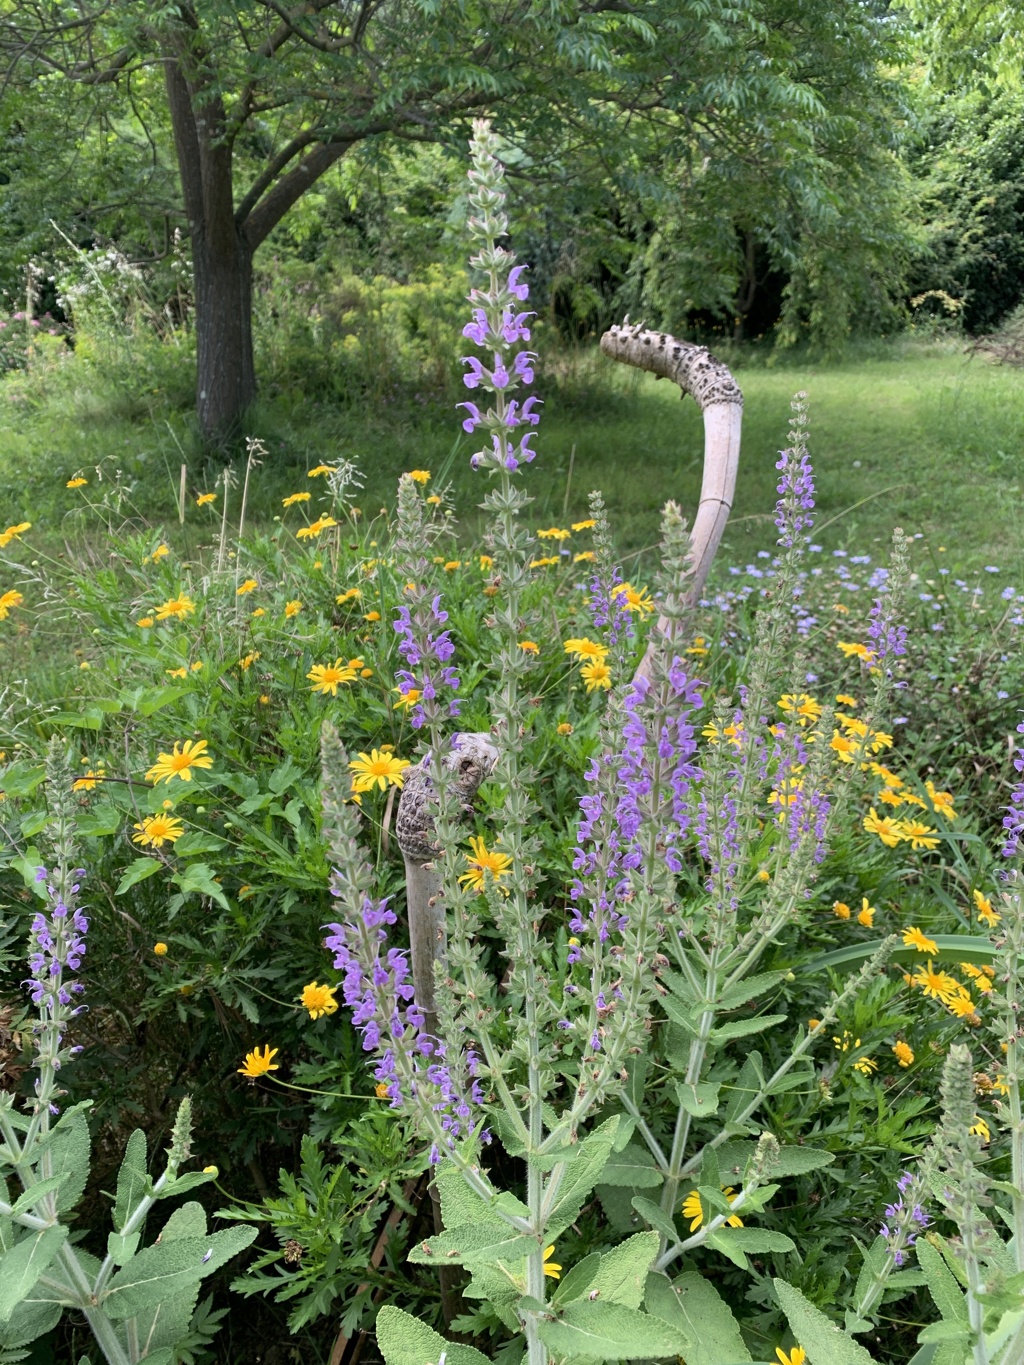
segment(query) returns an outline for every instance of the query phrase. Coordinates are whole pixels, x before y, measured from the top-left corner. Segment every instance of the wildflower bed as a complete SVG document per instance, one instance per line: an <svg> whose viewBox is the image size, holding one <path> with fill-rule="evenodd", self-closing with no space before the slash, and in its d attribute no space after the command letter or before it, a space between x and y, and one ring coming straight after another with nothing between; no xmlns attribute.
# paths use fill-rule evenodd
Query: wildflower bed
<svg viewBox="0 0 1024 1365"><path fill-rule="evenodd" d="M245 1248L252 1226L206 1235L208 1213L261 1227L256 1261L235 1264L233 1290L286 1303L289 1329L337 1351L373 1327L387 1365L409 1362L683 1357L688 1362L1014 1362L1024 1320L1024 1158L1015 1021L1024 920L1014 880L1024 800L1013 744L1020 680L1017 590L924 594L951 575L909 562L914 547L897 534L888 568L842 559L830 575L810 542L814 491L801 401L781 460L776 548L686 605L687 541L677 508L666 508L660 561L626 582L600 494L558 526L525 528L537 401L511 396L532 377L523 270L503 247L502 175L491 133L478 130L473 193L481 285L464 335L486 355L468 362L465 427L487 436L474 462L490 482L484 543L461 544L450 493L421 468L401 478L395 510L364 514L358 470L338 459L284 498L278 531L245 533L246 492L261 455L252 443L236 523L229 481L193 493L182 515L210 532L200 551L166 528L109 530L104 564L39 559L25 523L7 528L0 620L76 666L38 683L11 677L4 723L4 829L6 1082L27 1097L27 1120L5 1105L3 1158L27 1189L3 1208L25 1238L49 1233L82 1197L85 1243L63 1299L11 1299L0 1339L12 1351L43 1329L86 1349L78 1327L55 1328L62 1304L80 1304L107 1360L141 1360L137 1324L163 1299L128 1296L133 1258L166 1254L135 1239L157 1198L206 1186L191 1208L183 1325L162 1360L208 1347L217 1324L197 1301L199 1279ZM404 953L405 873L396 844L397 803L414 761L427 763L448 939L430 1028ZM457 733L490 732L499 757L468 812L445 774ZM92 1100L93 1182L56 1199L48 1124L82 1164L85 1098ZM149 1187L133 1126L172 1152L162 1185ZM632 682L658 607L672 626L647 678ZM18 992L20 948L30 932L37 1033ZM931 736L938 684L970 704ZM112 1244L95 1190L119 1190ZM933 626L924 633L904 606L910 590ZM66 490L88 507L91 483L83 471ZM244 1359L244 1328L227 1320L233 1351Z"/></svg>

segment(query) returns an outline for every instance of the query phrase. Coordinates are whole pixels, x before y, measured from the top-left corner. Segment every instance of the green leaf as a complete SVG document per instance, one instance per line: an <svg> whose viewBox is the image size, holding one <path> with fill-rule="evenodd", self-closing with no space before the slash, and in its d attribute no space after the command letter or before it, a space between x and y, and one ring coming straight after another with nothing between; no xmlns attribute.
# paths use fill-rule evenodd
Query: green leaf
<svg viewBox="0 0 1024 1365"><path fill-rule="evenodd" d="M781 1306L796 1338L804 1349L811 1365L873 1365L873 1358L864 1347L842 1332L833 1321L806 1299L800 1291L781 1279L774 1279L773 1283Z"/></svg>
<svg viewBox="0 0 1024 1365"><path fill-rule="evenodd" d="M140 1130L134 1130L128 1139L117 1179L115 1203L111 1219L117 1233L123 1229L134 1209L146 1193L149 1182L147 1167L147 1148L145 1134Z"/></svg>
<svg viewBox="0 0 1024 1365"><path fill-rule="evenodd" d="M196 1201L188 1201L173 1212L168 1218L163 1227L160 1236L162 1242L191 1238L204 1238L207 1234L207 1218L203 1206Z"/></svg>
<svg viewBox="0 0 1024 1365"><path fill-rule="evenodd" d="M787 974L782 971L774 971L755 975L734 985L723 992L715 1002L719 1010L735 1009L778 985Z"/></svg>
<svg viewBox="0 0 1024 1365"><path fill-rule="evenodd" d="M964 1294L938 1252L925 1239L919 1239L915 1247L918 1263L926 1277L929 1292L943 1320L964 1323L968 1323L968 1311Z"/></svg>
<svg viewBox="0 0 1024 1365"><path fill-rule="evenodd" d="M167 1182L156 1195L158 1199L177 1197L217 1178L215 1174L201 1171L193 1171L178 1175L174 1181Z"/></svg>
<svg viewBox="0 0 1024 1365"><path fill-rule="evenodd" d="M115 896L121 896L138 883L157 873L163 865L158 859L149 857L138 857L123 872L115 892Z"/></svg>
<svg viewBox="0 0 1024 1365"><path fill-rule="evenodd" d="M473 1261L481 1264L508 1263L523 1260L536 1246L536 1240L521 1234L504 1222L497 1224L476 1222L443 1232L423 1242L418 1242L406 1257L410 1263L439 1266Z"/></svg>
<svg viewBox="0 0 1024 1365"><path fill-rule="evenodd" d="M589 1286L589 1294L595 1294L603 1302L622 1304L631 1308L639 1308L644 1300L644 1291L649 1269L657 1256L660 1238L656 1231L635 1234L601 1257L600 1266Z"/></svg>
<svg viewBox="0 0 1024 1365"><path fill-rule="evenodd" d="M184 895L197 894L205 895L215 900L226 910L230 910L230 906L220 885L216 882L214 871L206 863L197 863L187 867L171 879L181 890Z"/></svg>
<svg viewBox="0 0 1024 1365"><path fill-rule="evenodd" d="M562 1306L583 1295L589 1290L592 1279L598 1268L602 1259L600 1253L594 1251L572 1266L553 1290L550 1303L555 1307Z"/></svg>
<svg viewBox="0 0 1024 1365"><path fill-rule="evenodd" d="M714 1115L719 1107L719 1093L722 1083L708 1082L691 1083L676 1081L676 1091L680 1105L695 1118L709 1117Z"/></svg>
<svg viewBox="0 0 1024 1365"><path fill-rule="evenodd" d="M211 852L218 852L228 846L227 841L211 833L202 830L188 831L174 842L174 852L177 856L186 857L192 857Z"/></svg>
<svg viewBox="0 0 1024 1365"><path fill-rule="evenodd" d="M411 1315L392 1305L385 1305L379 1311L376 1322L377 1343L386 1365L436 1365L444 1353L448 1365L489 1365L488 1357L473 1347L449 1342L426 1324Z"/></svg>
<svg viewBox="0 0 1024 1365"><path fill-rule="evenodd" d="M696 1019L700 1012L696 1006L689 1007L685 1006L671 996L664 996L659 998L658 1002L668 1017L677 1024L681 1026L692 1039L700 1036Z"/></svg>
<svg viewBox="0 0 1024 1365"><path fill-rule="evenodd" d="M70 1173L65 1170L61 1174L35 1183L21 1194L12 1207L10 1216L14 1218L21 1214L30 1210L47 1194L59 1188L68 1177Z"/></svg>
<svg viewBox="0 0 1024 1365"><path fill-rule="evenodd" d="M619 1304L591 1301L587 1298L570 1303L556 1321L541 1321L538 1330L539 1337L549 1349L561 1356L600 1360L642 1359L680 1355L688 1344L674 1327L657 1318Z"/></svg>
<svg viewBox="0 0 1024 1365"><path fill-rule="evenodd" d="M110 804L98 804L79 813L76 821L78 834L88 837L105 837L116 833L120 828L124 819L122 812Z"/></svg>
<svg viewBox="0 0 1024 1365"><path fill-rule="evenodd" d="M749 1104L764 1086L764 1075L760 1053L755 1050L748 1053L737 1079L732 1088L726 1111L726 1123L737 1123L739 1115Z"/></svg>
<svg viewBox="0 0 1024 1365"><path fill-rule="evenodd" d="M783 1146L780 1150L777 1164L773 1165L769 1173L771 1178L801 1175L813 1170L832 1164L836 1158L832 1153L819 1149L791 1146Z"/></svg>
<svg viewBox="0 0 1024 1365"><path fill-rule="evenodd" d="M600 1183L604 1185L622 1186L640 1189L657 1187L663 1183L663 1175L657 1169L648 1151L638 1144L629 1143L622 1152L611 1155L601 1174Z"/></svg>
<svg viewBox="0 0 1024 1365"><path fill-rule="evenodd" d="M651 1201L641 1196L635 1196L631 1202L633 1207L641 1216L649 1224L668 1240L670 1244L674 1244L680 1239L671 1216Z"/></svg>
<svg viewBox="0 0 1024 1365"><path fill-rule="evenodd" d="M68 1234L66 1226L56 1224L40 1232L25 1236L0 1257L0 1322L8 1322L15 1308L26 1296L62 1246Z"/></svg>
<svg viewBox="0 0 1024 1365"><path fill-rule="evenodd" d="M64 1176L57 1198L57 1211L64 1214L75 1207L83 1193L88 1179L90 1159L90 1137L84 1114L80 1111L68 1111L61 1119L53 1130L49 1145L50 1158L55 1178Z"/></svg>
<svg viewBox="0 0 1024 1365"><path fill-rule="evenodd" d="M753 1019L727 1022L711 1030L710 1042L714 1044L752 1035L785 1022L788 1017L784 1014L759 1016Z"/></svg>
<svg viewBox="0 0 1024 1365"><path fill-rule="evenodd" d="M779 1232L753 1227L732 1228L723 1226L708 1236L708 1243L715 1246L720 1251L724 1250L724 1244L728 1244L730 1248L749 1254L772 1252L784 1253L795 1250L795 1244L789 1237Z"/></svg>
<svg viewBox="0 0 1024 1365"><path fill-rule="evenodd" d="M82 712L58 712L51 715L47 718L51 724L60 725L76 728L83 728L98 731L102 725L104 716L102 711L97 708L88 708Z"/></svg>
<svg viewBox="0 0 1024 1365"><path fill-rule="evenodd" d="M996 951L990 939L967 935L933 935L933 940L937 946L937 952L928 956L945 961L967 961L978 964L991 963ZM826 970L844 973L856 971L883 946L879 940L860 943L817 956L803 965L802 971L815 973ZM915 965L921 961L921 956L914 947L897 947L888 961L893 964Z"/></svg>
<svg viewBox="0 0 1024 1365"><path fill-rule="evenodd" d="M694 1272L686 1272L672 1284L662 1275L649 1275L646 1293L646 1306L649 1312L673 1326L685 1337L687 1344L682 1353L688 1365L720 1365L724 1362L749 1362L751 1358L733 1314L709 1280Z"/></svg>
<svg viewBox="0 0 1024 1365"><path fill-rule="evenodd" d="M135 1316L172 1299L246 1248L256 1237L258 1228L235 1227L200 1238L188 1237L163 1241L142 1249L114 1275L100 1301L107 1316L116 1321Z"/></svg>
<svg viewBox="0 0 1024 1365"><path fill-rule="evenodd" d="M434 1179L440 1200L444 1228L453 1228L484 1219L500 1227L508 1226L495 1210L494 1206L490 1205L468 1186L456 1168L448 1162L438 1167ZM506 1191L495 1200L495 1204L510 1214L530 1218L530 1209Z"/></svg>
<svg viewBox="0 0 1024 1365"><path fill-rule="evenodd" d="M121 694L122 703L142 716L149 717L186 694L187 689L169 685L147 688L138 688L127 690Z"/></svg>
<svg viewBox="0 0 1024 1365"><path fill-rule="evenodd" d="M878 1235L865 1252L853 1295L853 1301L855 1305L862 1303L875 1276L879 1274L886 1262L888 1251L888 1243L885 1237ZM852 1310L847 1310L847 1332L859 1332L869 1330L870 1322L855 1328L851 1325L855 1315Z"/></svg>
<svg viewBox="0 0 1024 1365"><path fill-rule="evenodd" d="M137 1231L125 1237L116 1232L109 1232L107 1242L107 1253L116 1266L124 1266L131 1258L138 1248L141 1236Z"/></svg>
<svg viewBox="0 0 1024 1365"><path fill-rule="evenodd" d="M619 1121L619 1115L613 1115L582 1141L577 1154L569 1163L559 1191L558 1197L549 1217L549 1224L566 1226L575 1219L585 1199L599 1181L612 1150Z"/></svg>
<svg viewBox="0 0 1024 1365"><path fill-rule="evenodd" d="M929 1324L920 1331L917 1338L920 1344L936 1344L965 1341L972 1336L971 1329L969 1325L942 1318L940 1321Z"/></svg>

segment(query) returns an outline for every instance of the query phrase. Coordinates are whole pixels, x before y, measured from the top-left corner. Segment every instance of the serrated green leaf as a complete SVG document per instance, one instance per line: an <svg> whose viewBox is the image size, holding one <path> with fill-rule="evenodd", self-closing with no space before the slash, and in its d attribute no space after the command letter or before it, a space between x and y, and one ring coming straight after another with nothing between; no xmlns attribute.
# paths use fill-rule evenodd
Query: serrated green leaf
<svg viewBox="0 0 1024 1365"><path fill-rule="evenodd" d="M671 1245L680 1240L671 1216L651 1201L641 1196L636 1196L631 1200L632 1206L651 1227L655 1229L668 1240Z"/></svg>
<svg viewBox="0 0 1024 1365"><path fill-rule="evenodd" d="M112 1221L117 1233L123 1229L131 1214L145 1193L149 1182L147 1170L147 1148L145 1134L140 1130L134 1130L129 1136L118 1174Z"/></svg>
<svg viewBox="0 0 1024 1365"><path fill-rule="evenodd" d="M107 1242L107 1253L116 1266L124 1266L136 1252L140 1241L141 1234L137 1232L124 1236L116 1232L109 1232Z"/></svg>
<svg viewBox="0 0 1024 1365"><path fill-rule="evenodd" d="M918 1263L926 1278L929 1292L941 1317L945 1320L961 1323L968 1323L968 1310L964 1294L938 1252L925 1239L919 1239L915 1247Z"/></svg>
<svg viewBox="0 0 1024 1365"><path fill-rule="evenodd" d="M551 1296L552 1307L562 1306L581 1296L589 1290L592 1279L601 1261L601 1254L594 1251L572 1266L555 1287Z"/></svg>
<svg viewBox="0 0 1024 1365"><path fill-rule="evenodd" d="M257 1235L257 1229L238 1227L224 1230L203 1238L186 1237L158 1243L142 1249L122 1269L115 1273L100 1301L107 1316L116 1321L136 1316L174 1298L247 1247Z"/></svg>
<svg viewBox="0 0 1024 1365"><path fill-rule="evenodd" d="M57 1211L64 1214L74 1208L83 1194L88 1179L90 1159L90 1137L84 1114L79 1110L70 1110L62 1116L52 1133L49 1144L50 1160L55 1177L66 1176L61 1185L57 1197Z"/></svg>
<svg viewBox="0 0 1024 1365"><path fill-rule="evenodd" d="M196 894L205 895L218 902L224 909L229 910L230 906L221 887L215 879L214 870L204 863L196 863L186 867L170 880L179 887L183 895Z"/></svg>
<svg viewBox="0 0 1024 1365"><path fill-rule="evenodd" d="M764 1074L760 1053L755 1050L747 1054L737 1079L731 1088L726 1111L726 1123L735 1123L739 1115L762 1089L764 1084Z"/></svg>
<svg viewBox="0 0 1024 1365"><path fill-rule="evenodd" d="M695 1118L712 1117L719 1108L719 1094L722 1084L715 1082L704 1082L692 1083L677 1081L676 1086L677 1097L681 1106Z"/></svg>
<svg viewBox="0 0 1024 1365"><path fill-rule="evenodd" d="M600 1265L589 1286L589 1294L596 1294L601 1301L622 1304L631 1308L639 1308L644 1300L644 1291L649 1269L657 1255L660 1238L656 1231L636 1233L611 1251L601 1256Z"/></svg>
<svg viewBox="0 0 1024 1365"><path fill-rule="evenodd" d="M796 1338L804 1349L811 1365L874 1365L873 1358L865 1348L840 1330L833 1321L807 1300L801 1292L781 1279L774 1279L773 1283L781 1306Z"/></svg>
<svg viewBox="0 0 1024 1365"><path fill-rule="evenodd" d="M410 1263L438 1266L473 1262L478 1264L515 1263L525 1258L537 1246L534 1239L524 1236L503 1222L497 1225L475 1223L448 1230L414 1246L406 1257Z"/></svg>
<svg viewBox="0 0 1024 1365"><path fill-rule="evenodd" d="M665 1013L671 1020L682 1027L690 1038L695 1038L699 1036L699 1030L695 1018L699 1013L697 1006L688 1007L670 995L659 997L658 1002Z"/></svg>
<svg viewBox="0 0 1024 1365"><path fill-rule="evenodd" d="M124 819L122 812L108 803L102 803L83 811L77 815L76 822L78 833L86 837L106 837L115 833L120 829Z"/></svg>
<svg viewBox="0 0 1024 1365"><path fill-rule="evenodd" d="M653 1159L646 1148L634 1143L629 1143L622 1152L612 1152L601 1174L600 1183L606 1185L629 1187L639 1189L657 1187L663 1183L663 1175L656 1168Z"/></svg>
<svg viewBox="0 0 1024 1365"><path fill-rule="evenodd" d="M379 1311L376 1322L377 1343L386 1365L438 1365L441 1355L445 1355L447 1365L489 1365L488 1358L473 1347L449 1342L426 1324L393 1305L385 1305Z"/></svg>
<svg viewBox="0 0 1024 1365"><path fill-rule="evenodd" d="M786 973L782 971L773 971L754 975L725 990L715 1002L718 1010L728 1010L738 1008L778 985L785 978Z"/></svg>
<svg viewBox="0 0 1024 1365"><path fill-rule="evenodd" d="M585 1199L599 1181L612 1150L619 1121L619 1115L613 1115L587 1136L579 1145L578 1153L569 1163L549 1218L549 1224L566 1226L575 1219Z"/></svg>
<svg viewBox="0 0 1024 1365"><path fill-rule="evenodd" d="M35 1183L21 1194L12 1207L10 1216L14 1218L31 1209L46 1195L59 1188L69 1176L70 1172L65 1169L62 1173Z"/></svg>
<svg viewBox="0 0 1024 1365"><path fill-rule="evenodd" d="M138 857L123 871L114 895L121 896L137 884L158 872L163 865L158 859L149 857Z"/></svg>
<svg viewBox="0 0 1024 1365"><path fill-rule="evenodd" d="M587 1298L569 1304L557 1320L541 1322L537 1331L541 1339L557 1355L599 1361L649 1358L680 1355L686 1346L683 1336L669 1324L657 1318L619 1304L591 1301Z"/></svg>
<svg viewBox="0 0 1024 1365"><path fill-rule="evenodd" d="M645 1299L648 1311L674 1327L688 1342L682 1353L688 1365L720 1365L724 1362L749 1362L751 1358L732 1312L709 1280L694 1272L686 1272L672 1284L663 1275L653 1274L648 1277Z"/></svg>
<svg viewBox="0 0 1024 1365"><path fill-rule="evenodd" d="M735 1039L750 1036L787 1021L787 1016L783 1014L758 1016L752 1019L727 1022L712 1029L709 1042L714 1043L721 1043Z"/></svg>
<svg viewBox="0 0 1024 1365"><path fill-rule="evenodd" d="M56 1224L42 1231L24 1236L9 1250L0 1255L0 1322L8 1322L14 1310L30 1291L61 1248L68 1234L66 1226Z"/></svg>

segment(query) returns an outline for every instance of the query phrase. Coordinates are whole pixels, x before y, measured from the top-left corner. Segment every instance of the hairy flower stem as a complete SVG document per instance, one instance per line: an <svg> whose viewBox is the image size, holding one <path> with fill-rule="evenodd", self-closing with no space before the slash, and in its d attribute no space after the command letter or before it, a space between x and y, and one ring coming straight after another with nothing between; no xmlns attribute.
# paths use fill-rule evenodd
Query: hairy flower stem
<svg viewBox="0 0 1024 1365"><path fill-rule="evenodd" d="M900 943L899 936L893 935L885 939L872 957L849 982L842 992L836 994L823 1012L820 1022L793 1049L790 1054L765 1082L737 1112L733 1120L735 1126L748 1122L762 1105L774 1092L775 1088L813 1044L836 1020L846 1005L867 987ZM732 1129L724 1126L718 1134L688 1158L680 1169L680 1178L686 1178L701 1166L705 1150L717 1148L729 1139Z"/></svg>
<svg viewBox="0 0 1024 1365"><path fill-rule="evenodd" d="M1017 1271L1024 1271L1024 1115L1022 1111L1020 1069L1023 1060L1019 1029L1024 1010L1024 899L1022 895L1020 872L1015 869L1008 874L1008 886L1003 898L1004 935L997 961L997 978L1003 1003L998 1025L1001 1041L1006 1044L1004 1081L1007 1087L1006 1106L1008 1111L1011 1161L1013 1248Z"/></svg>

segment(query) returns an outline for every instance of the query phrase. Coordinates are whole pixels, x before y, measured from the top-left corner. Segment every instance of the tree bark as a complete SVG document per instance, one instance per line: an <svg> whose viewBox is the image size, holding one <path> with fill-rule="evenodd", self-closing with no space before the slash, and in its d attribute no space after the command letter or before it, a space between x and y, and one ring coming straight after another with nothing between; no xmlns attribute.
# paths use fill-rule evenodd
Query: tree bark
<svg viewBox="0 0 1024 1365"><path fill-rule="evenodd" d="M224 134L225 117L220 96L210 93L204 54L197 42L197 24L192 15L193 23L178 22L167 30L164 46L165 81L192 249L197 348L197 412L202 433L209 439L231 436L256 393L251 321L252 283L252 251L243 226L236 221L233 198L233 149Z"/></svg>
<svg viewBox="0 0 1024 1365"><path fill-rule="evenodd" d="M251 319L252 297L252 256L243 233L234 229L227 241L214 246L201 225L192 234L197 354L197 412L201 429L207 438L230 437L256 396L256 386Z"/></svg>

